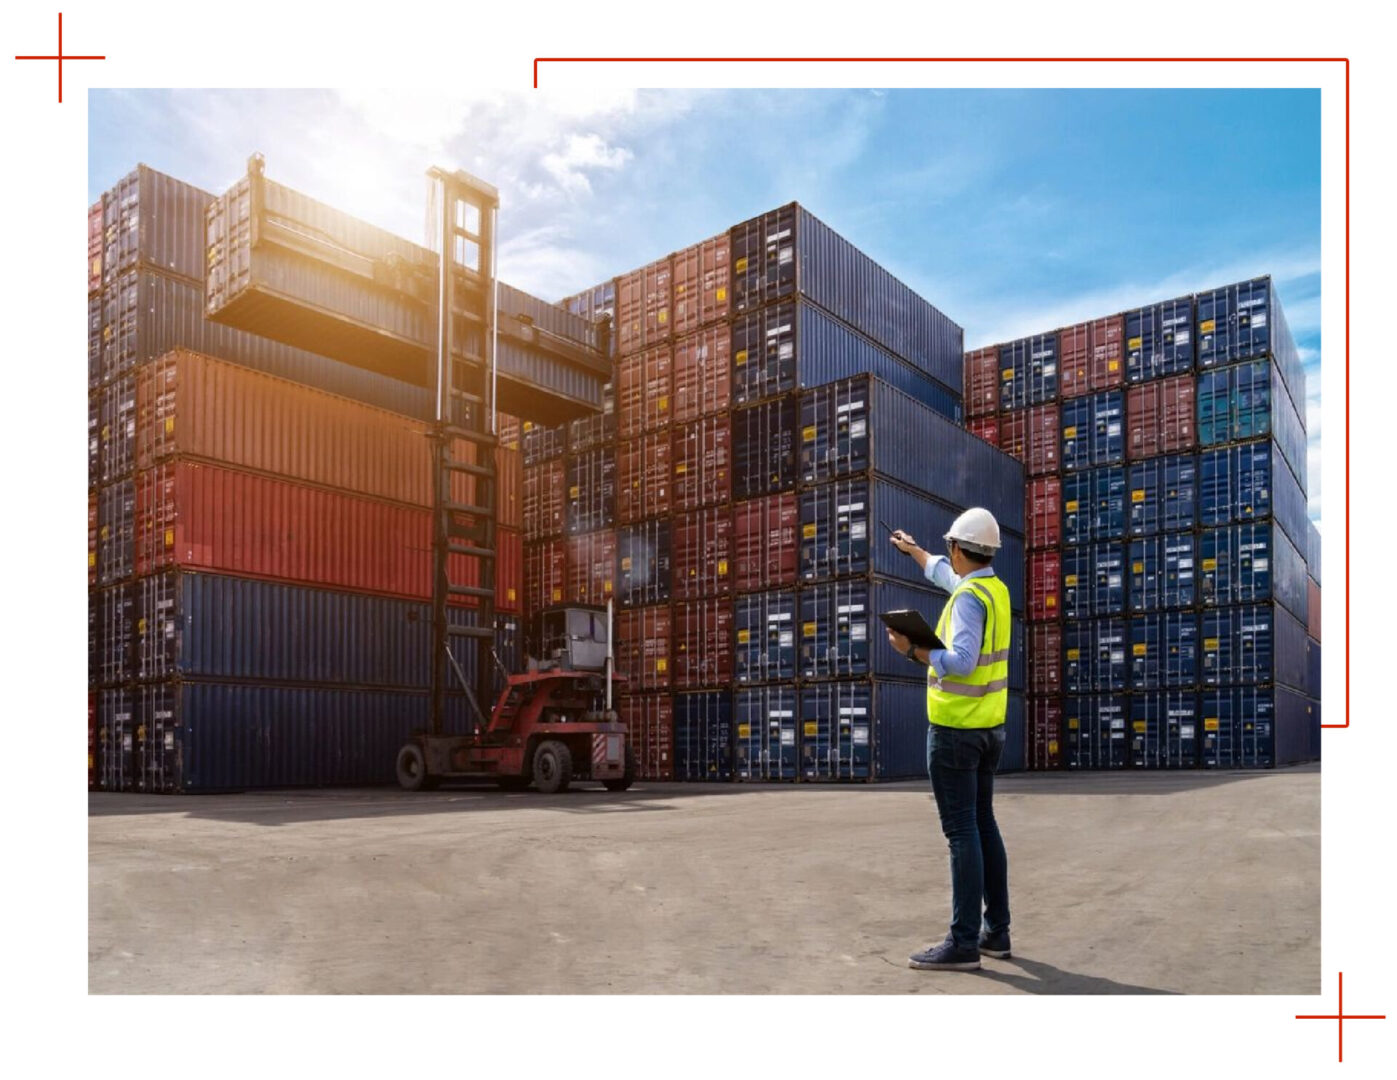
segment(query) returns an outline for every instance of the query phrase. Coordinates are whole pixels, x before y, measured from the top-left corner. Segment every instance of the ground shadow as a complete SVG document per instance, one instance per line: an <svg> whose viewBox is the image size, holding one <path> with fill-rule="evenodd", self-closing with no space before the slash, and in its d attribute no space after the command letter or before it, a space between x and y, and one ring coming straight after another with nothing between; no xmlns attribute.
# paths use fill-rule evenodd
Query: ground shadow
<svg viewBox="0 0 1397 1080"><path fill-rule="evenodd" d="M1265 782L1271 778L1302 773L1318 773L1321 769L1316 762L1277 770L1223 771L1175 770L1139 770L1072 772L1041 772L1008 774L995 777L995 794L1022 795L1145 795L1166 796L1244 782Z"/></svg>
<svg viewBox="0 0 1397 1080"><path fill-rule="evenodd" d="M1031 994L1042 995L1174 995L1178 992L1126 984L1102 977L1064 971L1047 963L1015 956L1006 960L987 960L976 976ZM1023 974L1008 969L1018 967Z"/></svg>

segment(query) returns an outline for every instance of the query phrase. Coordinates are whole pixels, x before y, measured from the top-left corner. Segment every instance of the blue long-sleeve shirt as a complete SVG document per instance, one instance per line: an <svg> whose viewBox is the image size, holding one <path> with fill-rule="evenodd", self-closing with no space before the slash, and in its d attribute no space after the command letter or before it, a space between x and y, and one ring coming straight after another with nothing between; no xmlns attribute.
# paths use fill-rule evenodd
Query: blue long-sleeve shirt
<svg viewBox="0 0 1397 1080"><path fill-rule="evenodd" d="M986 607L976 595L967 592L956 597L951 610L948 648L930 650L929 663L938 679L949 673L958 677L966 677L974 671L978 663L987 619ZM995 576L992 566L978 569L962 577L955 574L947 557L933 554L924 568L924 576L935 585L949 593L965 580Z"/></svg>

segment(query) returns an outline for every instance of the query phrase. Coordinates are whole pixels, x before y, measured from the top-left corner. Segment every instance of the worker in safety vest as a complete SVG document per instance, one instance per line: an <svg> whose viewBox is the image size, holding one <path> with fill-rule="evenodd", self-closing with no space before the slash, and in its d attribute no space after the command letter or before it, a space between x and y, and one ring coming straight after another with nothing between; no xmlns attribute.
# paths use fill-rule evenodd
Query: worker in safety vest
<svg viewBox="0 0 1397 1080"><path fill-rule="evenodd" d="M932 555L918 547L913 537L900 529L891 536L892 543L918 562L929 581L950 593L935 630L946 649L912 648L907 637L888 629L891 646L926 668L928 727L927 749L928 771L950 853L953 915L947 939L909 957L911 968L930 970L978 970L981 954L1006 959L1010 954L1007 856L992 808L993 778L1004 748L1011 622L1009 591L990 565L1001 543L998 525L990 511L974 507L959 516L944 536L949 556Z"/></svg>

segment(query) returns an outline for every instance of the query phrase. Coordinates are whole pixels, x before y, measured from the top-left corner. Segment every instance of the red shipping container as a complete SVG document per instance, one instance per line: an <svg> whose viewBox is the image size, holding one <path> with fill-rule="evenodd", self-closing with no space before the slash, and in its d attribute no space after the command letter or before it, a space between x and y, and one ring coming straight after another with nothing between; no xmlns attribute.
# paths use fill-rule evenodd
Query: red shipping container
<svg viewBox="0 0 1397 1080"><path fill-rule="evenodd" d="M1321 633L1321 588L1313 579L1307 577L1307 632L1309 637L1318 642L1322 642Z"/></svg>
<svg viewBox="0 0 1397 1080"><path fill-rule="evenodd" d="M999 416L999 449L1022 463L1026 460L1029 425L1028 410L1016 410Z"/></svg>
<svg viewBox="0 0 1397 1080"><path fill-rule="evenodd" d="M526 610L532 613L550 605L564 603L567 572L567 545L562 539L525 545L524 593Z"/></svg>
<svg viewBox="0 0 1397 1080"><path fill-rule="evenodd" d="M1028 768L1032 770L1051 770L1061 768L1062 722L1062 709L1060 701L1037 698L1029 700L1029 745Z"/></svg>
<svg viewBox="0 0 1397 1080"><path fill-rule="evenodd" d="M92 293L100 289L102 280L103 222L103 203L101 198L89 208L88 217L88 292Z"/></svg>
<svg viewBox="0 0 1397 1080"><path fill-rule="evenodd" d="M973 434L994 446L999 447L999 419L996 415L967 420L966 425L967 429Z"/></svg>
<svg viewBox="0 0 1397 1080"><path fill-rule="evenodd" d="M676 424L689 422L703 416L727 411L730 405L732 379L730 359L731 351L731 332L727 325L718 325L705 328L677 341L674 348L673 377L673 420Z"/></svg>
<svg viewBox="0 0 1397 1080"><path fill-rule="evenodd" d="M1027 657L1028 667L1028 688L1030 695L1054 695L1060 693L1062 688L1063 636L1061 623L1034 623L1028 629L1029 636Z"/></svg>
<svg viewBox="0 0 1397 1080"><path fill-rule="evenodd" d="M651 694L625 694L618 697L618 711L621 722L626 726L629 741L636 764L636 777L643 780L668 781L673 779L673 728L672 699L668 693Z"/></svg>
<svg viewBox="0 0 1397 1080"><path fill-rule="evenodd" d="M523 474L522 453L517 449L500 446L495 451L497 482L498 523L501 527L523 531Z"/></svg>
<svg viewBox="0 0 1397 1080"><path fill-rule="evenodd" d="M1025 453L1026 474L1032 476L1059 472L1060 452L1060 416L1058 404L1048 404L1027 409L1028 425Z"/></svg>
<svg viewBox="0 0 1397 1080"><path fill-rule="evenodd" d="M1029 618L1036 621L1057 619L1061 615L1062 563L1060 551L1033 552L1029 557L1029 583L1030 587Z"/></svg>
<svg viewBox="0 0 1397 1080"><path fill-rule="evenodd" d="M728 595L733 589L733 523L731 510L725 507L705 509L674 517L672 529L672 596L681 599Z"/></svg>
<svg viewBox="0 0 1397 1080"><path fill-rule="evenodd" d="M628 355L659 342L672 332L670 313L672 301L672 259L668 257L619 278L617 290L617 347L619 355Z"/></svg>
<svg viewBox="0 0 1397 1080"><path fill-rule="evenodd" d="M97 558L98 536L98 500L96 491L89 493L88 502L88 582L90 588L97 584Z"/></svg>
<svg viewBox="0 0 1397 1080"><path fill-rule="evenodd" d="M730 598L720 598L675 603L673 620L674 686L678 688L725 687L733 682L733 604Z"/></svg>
<svg viewBox="0 0 1397 1080"><path fill-rule="evenodd" d="M738 503L734 509L735 587L742 591L755 591L793 585L796 580L799 544L799 511L796 494L783 493Z"/></svg>
<svg viewBox="0 0 1397 1080"><path fill-rule="evenodd" d="M538 465L523 467L522 517L525 536L531 540L544 539L562 534L564 530L567 485L565 467L563 459L554 459Z"/></svg>
<svg viewBox="0 0 1397 1080"><path fill-rule="evenodd" d="M971 418L995 415L998 411L1000 395L999 350L998 345L965 354L965 387L964 400L966 415Z"/></svg>
<svg viewBox="0 0 1397 1080"><path fill-rule="evenodd" d="M604 605L614 594L616 576L617 546L616 534L613 529L571 536L567 538L565 601L569 603Z"/></svg>
<svg viewBox="0 0 1397 1080"><path fill-rule="evenodd" d="M521 419L499 411L496 415L496 432L500 445L515 450L521 449L522 428Z"/></svg>
<svg viewBox="0 0 1397 1080"><path fill-rule="evenodd" d="M620 442L617 451L617 519L622 523L632 523L669 513L672 499L671 468L672 452L671 437L668 432L661 431L644 435L636 439Z"/></svg>
<svg viewBox="0 0 1397 1080"><path fill-rule="evenodd" d="M676 335L689 333L697 328L725 319L729 311L730 277L730 234L726 232L678 252L673 257L673 331Z"/></svg>
<svg viewBox="0 0 1397 1080"><path fill-rule="evenodd" d="M1172 378L1149 381L1130 388L1126 394L1127 427L1128 431L1127 456L1132 460L1189 450L1197 444L1195 412L1196 382L1194 375L1182 375Z"/></svg>
<svg viewBox="0 0 1397 1080"><path fill-rule="evenodd" d="M1062 329L1059 334L1059 364L1061 395L1065 398L1083 396L1122 385L1124 377L1123 353L1124 315L1118 315Z"/></svg>
<svg viewBox="0 0 1397 1080"><path fill-rule="evenodd" d="M670 606L663 605L616 612L614 656L617 673L625 677L627 689L631 691L668 689L671 684L671 655L673 626Z"/></svg>
<svg viewBox="0 0 1397 1080"><path fill-rule="evenodd" d="M617 434L622 439L635 437L643 433L667 428L670 422L673 387L673 351L667 344L619 358L616 367L617 403Z"/></svg>
<svg viewBox="0 0 1397 1080"><path fill-rule="evenodd" d="M731 497L731 415L726 413L698 420L677 429L674 434L673 464L674 468L673 497L676 511L697 509L704 506L728 502Z"/></svg>
<svg viewBox="0 0 1397 1080"><path fill-rule="evenodd" d="M524 592L524 550L523 535L519 530L500 528L496 530L496 558L494 607L497 612L517 615L522 611ZM468 584L452 573L451 578L453 584ZM476 606L472 599L470 606Z"/></svg>
<svg viewBox="0 0 1397 1080"><path fill-rule="evenodd" d="M1028 545L1030 549L1054 548L1061 546L1061 482L1057 476L1045 476L1030 480L1028 484L1025 511L1028 535Z"/></svg>

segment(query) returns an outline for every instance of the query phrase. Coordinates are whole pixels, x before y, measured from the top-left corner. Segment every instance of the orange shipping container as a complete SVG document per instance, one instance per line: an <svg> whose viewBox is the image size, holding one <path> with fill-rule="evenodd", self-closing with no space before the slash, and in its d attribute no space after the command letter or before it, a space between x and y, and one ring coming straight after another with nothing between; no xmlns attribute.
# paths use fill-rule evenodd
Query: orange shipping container
<svg viewBox="0 0 1397 1080"><path fill-rule="evenodd" d="M660 342L672 333L671 307L672 299L672 260L667 257L622 277L618 281L617 326L617 355L625 356Z"/></svg>
<svg viewBox="0 0 1397 1080"><path fill-rule="evenodd" d="M673 352L667 345L620 358L616 367L617 396L617 434L624 439L668 427L671 416L671 401L673 390Z"/></svg>
<svg viewBox="0 0 1397 1080"><path fill-rule="evenodd" d="M565 602L572 603L603 605L614 596L617 556L617 538L614 529L594 532L570 536L567 540Z"/></svg>
<svg viewBox="0 0 1397 1080"><path fill-rule="evenodd" d="M727 412L731 398L732 376L730 361L731 349L731 334L728 325L719 325L705 328L676 342L674 352L673 420L676 424L688 422L710 414Z"/></svg>
<svg viewBox="0 0 1397 1080"><path fill-rule="evenodd" d="M649 434L619 444L617 450L617 519L623 523L631 523L669 513L671 506L671 471L672 449L670 434L662 431Z"/></svg>
<svg viewBox="0 0 1397 1080"><path fill-rule="evenodd" d="M673 258L673 333L678 334L691 333L694 329L725 319L729 311L730 277L730 236L726 232L676 253Z"/></svg>

